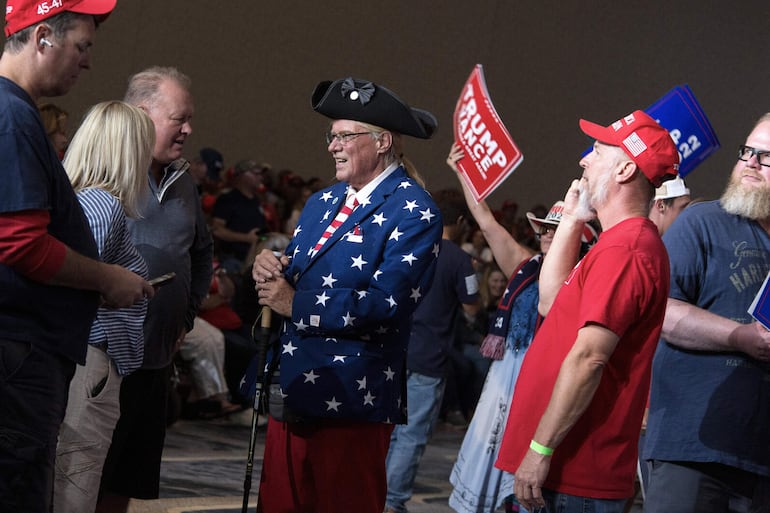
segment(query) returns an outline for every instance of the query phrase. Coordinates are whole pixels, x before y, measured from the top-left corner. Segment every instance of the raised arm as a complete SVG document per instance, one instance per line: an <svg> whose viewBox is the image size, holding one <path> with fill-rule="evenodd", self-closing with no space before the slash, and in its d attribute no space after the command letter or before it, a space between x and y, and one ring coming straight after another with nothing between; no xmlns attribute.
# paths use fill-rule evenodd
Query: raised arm
<svg viewBox="0 0 770 513"><path fill-rule="evenodd" d="M489 246L498 265L508 278L520 264L534 255L534 251L518 243L508 231L498 223L485 201L477 202L463 179L458 172L457 162L464 157L464 151L454 143L447 158L447 163L451 169L458 173L457 177L462 187L466 202L471 213L482 232Z"/></svg>
<svg viewBox="0 0 770 513"><path fill-rule="evenodd" d="M538 310L541 315L547 315L560 288L579 259L581 240L586 221L575 216L579 193L579 180L575 179L571 184L564 198L564 208L561 219L554 235L553 241L548 252L548 258L544 260L539 279L539 297Z"/></svg>

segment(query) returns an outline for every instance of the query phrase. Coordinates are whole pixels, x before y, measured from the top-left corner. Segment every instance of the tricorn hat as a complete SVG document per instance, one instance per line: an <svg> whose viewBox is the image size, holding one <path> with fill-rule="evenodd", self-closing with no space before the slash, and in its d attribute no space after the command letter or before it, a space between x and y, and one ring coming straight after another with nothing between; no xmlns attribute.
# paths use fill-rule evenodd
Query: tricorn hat
<svg viewBox="0 0 770 513"><path fill-rule="evenodd" d="M428 111L411 107L399 98L395 93L384 87L365 80L349 78L332 81L323 81L316 86L311 99L312 109L332 119L345 119L363 122L402 134L424 139L431 138L437 127L437 119Z"/></svg>

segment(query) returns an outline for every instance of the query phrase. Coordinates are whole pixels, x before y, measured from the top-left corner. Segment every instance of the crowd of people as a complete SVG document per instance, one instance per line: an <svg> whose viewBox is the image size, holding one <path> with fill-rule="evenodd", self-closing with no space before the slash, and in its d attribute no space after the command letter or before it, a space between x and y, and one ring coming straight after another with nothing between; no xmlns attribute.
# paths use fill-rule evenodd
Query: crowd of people
<svg viewBox="0 0 770 513"><path fill-rule="evenodd" d="M431 191L405 153L409 139L431 139L438 120L380 84L351 78L320 82L311 96L312 109L330 121L326 141L334 168L334 181L310 177L248 158L230 164L211 146L189 155L194 105L191 79L176 68L153 66L130 76L124 98L93 105L70 138L67 111L38 100L68 93L80 71L88 67L97 28L115 8L115 0L61 0L59 9L42 9L32 0L13 0L6 10L6 44L0 60L0 145L4 149L0 211L0 511L126 512L130 498L153 499L159 496L160 463L177 369L183 366L191 383L187 413L207 420L251 407L254 384L240 385L250 363L262 368L278 392L264 411L268 419L257 511L406 513L423 452L438 421L456 421L466 430L451 476L450 507L461 513L528 510L625 512L641 486L646 512L770 512L770 378L770 332L746 312L770 268L770 113L760 118L741 146L724 195L717 201L695 201L677 170L681 158L668 132L642 111L635 111L606 126L580 119L579 129L596 142L579 163L582 173L550 207L536 205L520 217L516 201L506 200L498 211L476 199L458 172L458 162L468 157L457 144L449 149L446 174L458 176L457 187ZM278 318L263 353L249 329L265 306Z"/></svg>

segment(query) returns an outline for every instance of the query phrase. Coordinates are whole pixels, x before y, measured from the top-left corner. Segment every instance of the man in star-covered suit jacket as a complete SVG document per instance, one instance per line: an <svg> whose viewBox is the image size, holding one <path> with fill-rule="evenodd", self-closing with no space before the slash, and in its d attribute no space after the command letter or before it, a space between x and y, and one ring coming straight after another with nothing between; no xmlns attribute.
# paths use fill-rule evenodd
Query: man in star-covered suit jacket
<svg viewBox="0 0 770 513"><path fill-rule="evenodd" d="M285 406L300 422L280 422L270 418L259 498L261 511L383 511L386 487L384 461L393 424L406 422L405 361L412 314L431 283L442 232L441 216L430 196L402 165L401 134L430 138L437 124L430 113L409 107L390 91L370 82L350 79L319 83L312 100L314 109L333 120L327 139L339 182L308 199L285 255L277 259L269 250L258 255L252 268L260 302L284 317L279 344L272 357L280 359L280 384Z"/></svg>
<svg viewBox="0 0 770 513"><path fill-rule="evenodd" d="M402 398L405 353L410 331L412 313L429 285L438 249L436 234L440 236L442 226L438 210L426 192L399 166L359 205L316 254L313 249L340 204L345 201L349 186L343 181L309 199L287 250L291 258L284 275L295 288L291 320L287 320L281 340L281 386L287 408L300 416L360 419L373 422L404 423L406 402Z"/></svg>

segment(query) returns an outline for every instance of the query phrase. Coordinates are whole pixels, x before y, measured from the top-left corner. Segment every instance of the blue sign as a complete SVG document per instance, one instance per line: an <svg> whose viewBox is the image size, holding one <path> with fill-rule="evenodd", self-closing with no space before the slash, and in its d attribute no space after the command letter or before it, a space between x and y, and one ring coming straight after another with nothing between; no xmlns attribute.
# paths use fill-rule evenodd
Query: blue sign
<svg viewBox="0 0 770 513"><path fill-rule="evenodd" d="M644 111L653 118L662 126L668 130L680 154L680 164L679 173L680 177L684 177L720 147L716 134L688 85L677 86ZM581 155L584 156L591 152L591 146Z"/></svg>
<svg viewBox="0 0 770 513"><path fill-rule="evenodd" d="M688 85L687 84L675 87L655 103L644 111L653 118L662 126L668 130L678 149L681 159L679 174L683 178L720 147L716 134Z"/></svg>

